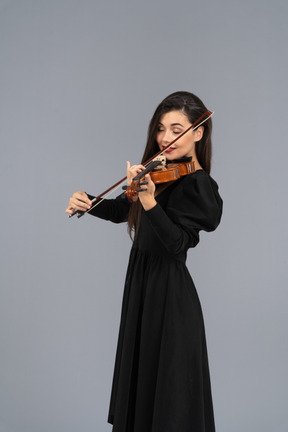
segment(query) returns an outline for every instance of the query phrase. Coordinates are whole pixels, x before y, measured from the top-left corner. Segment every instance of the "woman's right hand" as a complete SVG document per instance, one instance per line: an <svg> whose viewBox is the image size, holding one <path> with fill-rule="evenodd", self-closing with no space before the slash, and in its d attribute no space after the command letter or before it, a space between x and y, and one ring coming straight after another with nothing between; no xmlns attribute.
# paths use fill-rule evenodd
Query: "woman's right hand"
<svg viewBox="0 0 288 432"><path fill-rule="evenodd" d="M75 212L73 211L84 211L84 212L90 208L91 208L92 203L89 199L86 193L82 191L79 191L74 193L72 197L70 198L68 206L66 210L66 213L71 214Z"/></svg>

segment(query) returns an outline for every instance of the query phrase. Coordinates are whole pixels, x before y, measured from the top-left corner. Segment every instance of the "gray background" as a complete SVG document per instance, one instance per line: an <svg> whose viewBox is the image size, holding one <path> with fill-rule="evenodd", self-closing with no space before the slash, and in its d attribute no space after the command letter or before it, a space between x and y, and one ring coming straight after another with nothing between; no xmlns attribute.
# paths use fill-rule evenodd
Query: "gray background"
<svg viewBox="0 0 288 432"><path fill-rule="evenodd" d="M287 0L164 1L20 0L0 0L0 25L1 213L0 432L70 432L111 431L111 426L106 423L119 322L123 284L131 244L124 225L118 226L90 217L69 220L64 212L71 194L80 189L97 194L125 175L126 159L136 164L142 155L148 123L157 104L168 94L177 90L189 90L199 95L210 110L214 110L214 154L212 175L219 183L225 206L222 224L215 233L202 235L200 245L188 255L188 265L197 286L205 316L217 430L223 432L283 432L288 430L287 409L287 222L287 11Z"/></svg>

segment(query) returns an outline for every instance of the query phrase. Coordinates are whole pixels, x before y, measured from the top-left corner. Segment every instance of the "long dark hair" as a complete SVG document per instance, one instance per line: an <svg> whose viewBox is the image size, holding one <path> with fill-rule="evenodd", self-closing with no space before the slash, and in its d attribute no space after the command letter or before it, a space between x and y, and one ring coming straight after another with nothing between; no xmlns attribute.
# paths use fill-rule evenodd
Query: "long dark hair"
<svg viewBox="0 0 288 432"><path fill-rule="evenodd" d="M157 107L149 125L147 137L147 141L141 163L146 161L159 151L159 147L156 140L159 123L163 114L173 111L182 111L187 117L191 124L192 124L205 113L207 109L201 100L195 95L189 92L179 91L167 96ZM195 148L197 159L204 170L209 173L211 168L212 146L211 138L212 128L212 122L210 117L203 125L205 131L200 141L196 142ZM134 239L136 238L139 230L142 207L139 200L134 203L131 206L128 217L128 231L131 238L133 237L132 233L134 232Z"/></svg>

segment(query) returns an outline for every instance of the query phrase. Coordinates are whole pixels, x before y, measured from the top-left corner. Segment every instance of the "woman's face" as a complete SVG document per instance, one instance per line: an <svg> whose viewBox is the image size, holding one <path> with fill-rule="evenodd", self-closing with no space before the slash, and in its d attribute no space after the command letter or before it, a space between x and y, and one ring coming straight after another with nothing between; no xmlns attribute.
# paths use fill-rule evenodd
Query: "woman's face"
<svg viewBox="0 0 288 432"><path fill-rule="evenodd" d="M160 119L158 126L158 131L156 136L156 140L159 146L160 150L162 150L166 147L182 133L191 126L191 124L186 115L181 111L174 110L164 114ZM182 157L189 156L195 157L195 143L201 139L203 134L203 128L199 127L196 131L189 131L171 146L168 150L164 152L164 156L169 160L174 160Z"/></svg>

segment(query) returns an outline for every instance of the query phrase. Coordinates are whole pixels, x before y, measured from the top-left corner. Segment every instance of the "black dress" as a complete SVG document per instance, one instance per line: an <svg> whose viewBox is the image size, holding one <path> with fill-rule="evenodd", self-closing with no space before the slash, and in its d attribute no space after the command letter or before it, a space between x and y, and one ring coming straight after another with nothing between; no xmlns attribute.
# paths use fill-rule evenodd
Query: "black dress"
<svg viewBox="0 0 288 432"><path fill-rule="evenodd" d="M200 304L195 287L185 263L188 248L195 247L199 241L199 230L212 231L218 226L222 212L222 202L216 182L203 170L199 170L194 173L181 178L162 192L156 197L157 205L150 210L142 212L140 229L137 240L132 244L124 291L120 328L108 421L113 425L113 432L215 432L204 324ZM94 215L117 223L126 221L129 208L129 203L123 195L113 200L106 200L92 211Z"/></svg>

